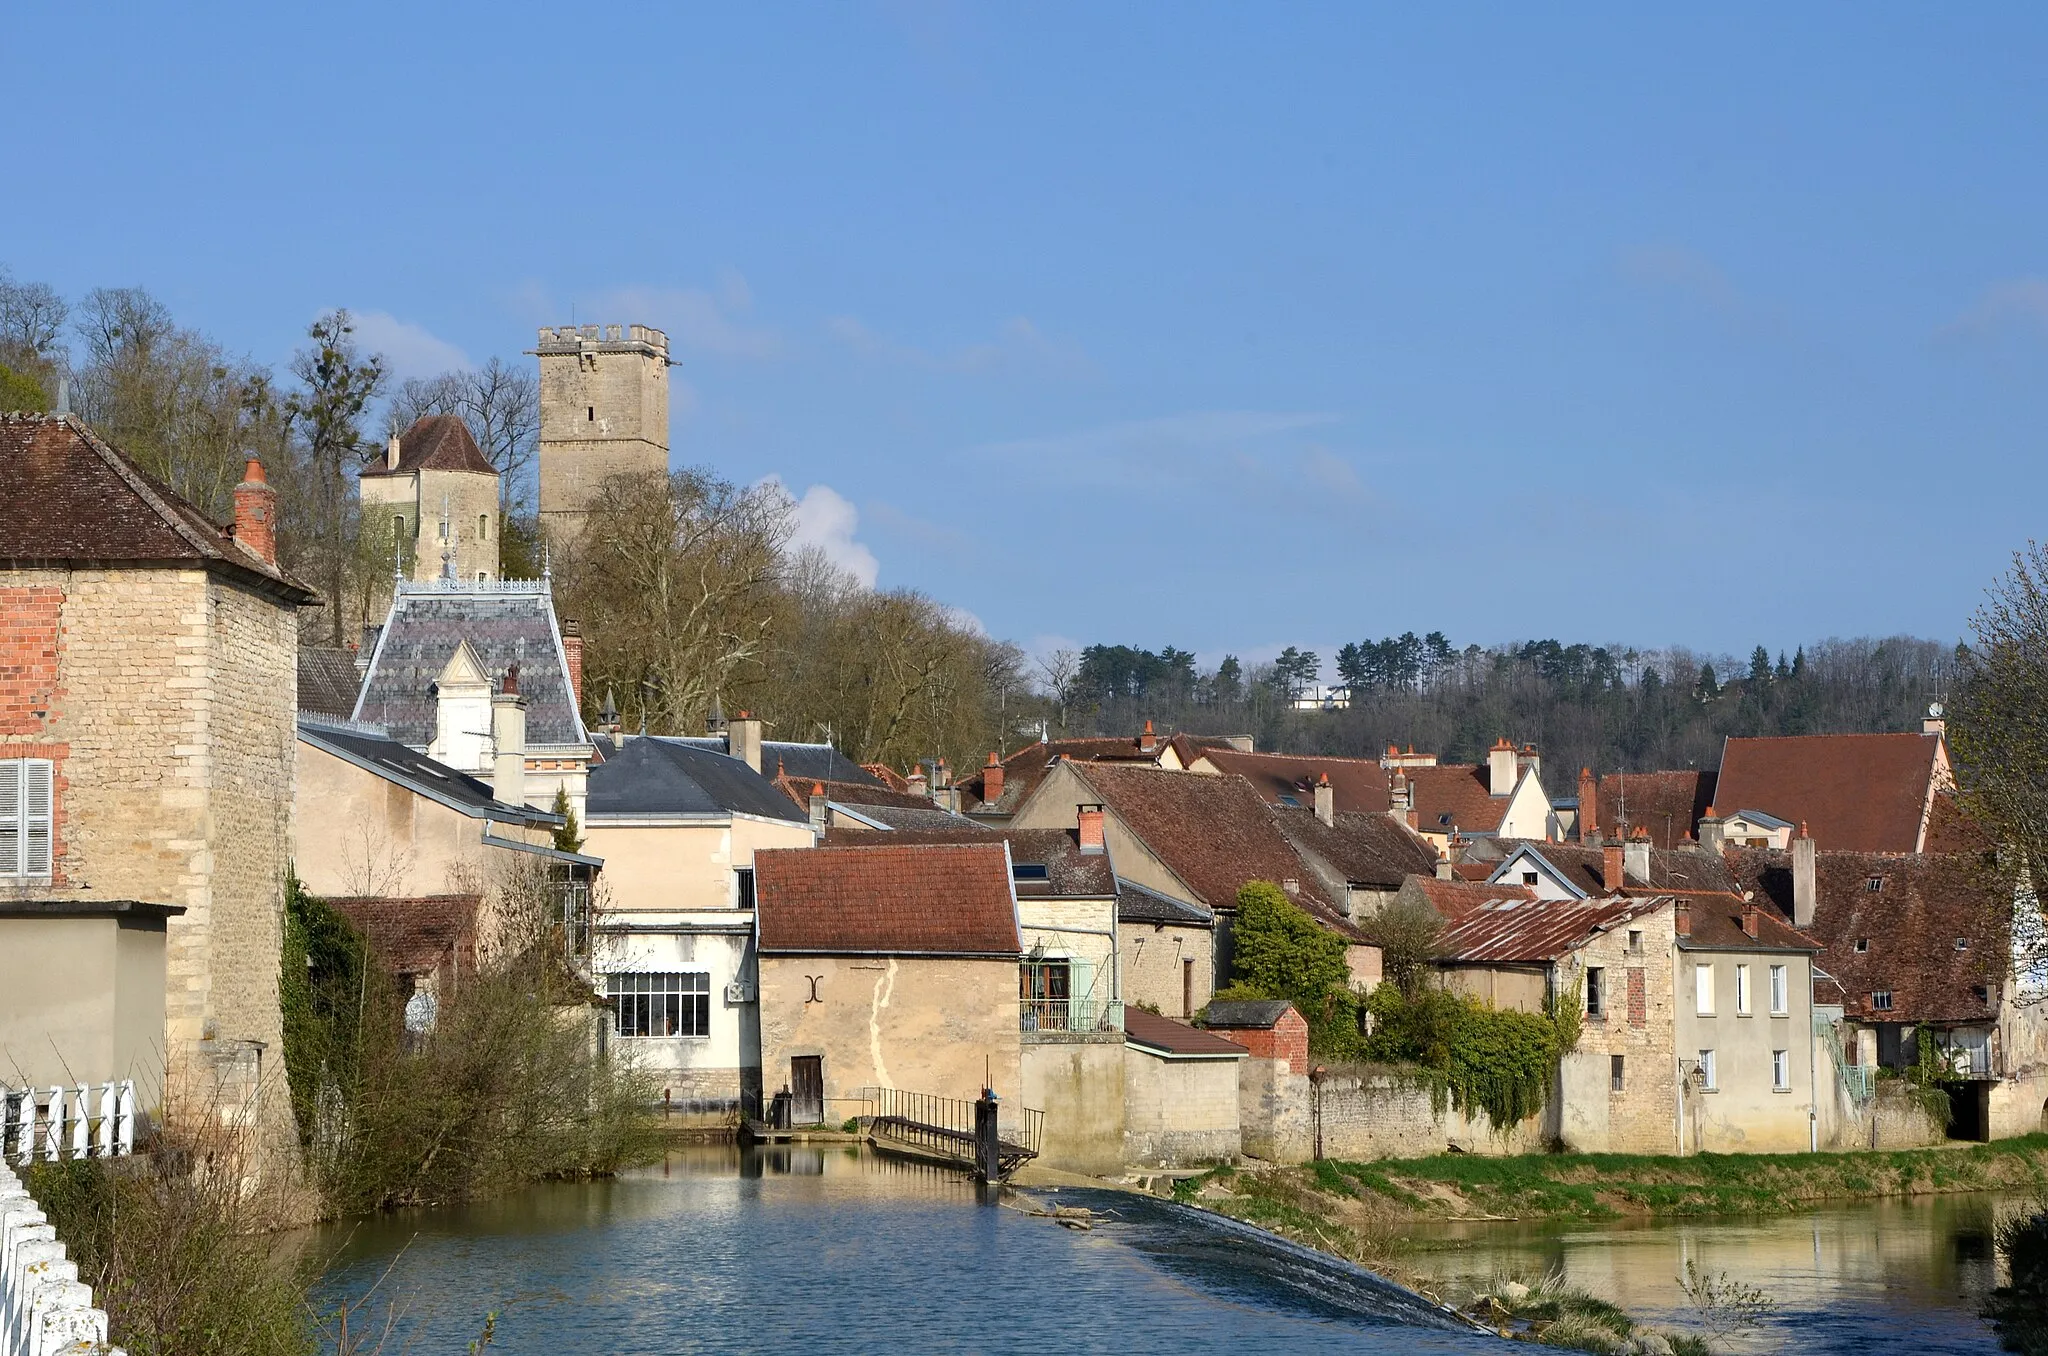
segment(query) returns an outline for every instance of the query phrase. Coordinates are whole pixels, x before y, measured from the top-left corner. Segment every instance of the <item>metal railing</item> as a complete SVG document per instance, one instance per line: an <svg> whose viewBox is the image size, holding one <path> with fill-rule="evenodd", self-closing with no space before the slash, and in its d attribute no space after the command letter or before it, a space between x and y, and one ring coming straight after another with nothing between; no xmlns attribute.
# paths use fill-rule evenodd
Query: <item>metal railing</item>
<svg viewBox="0 0 2048 1356"><path fill-rule="evenodd" d="M1852 1101L1859 1106L1868 1103L1875 1094L1876 1069L1849 1063L1836 1026L1832 1021L1825 1021L1816 1013L1813 1024L1816 1033L1826 1039L1832 1063L1839 1079Z"/></svg>
<svg viewBox="0 0 2048 1356"><path fill-rule="evenodd" d="M893 1138L942 1156L956 1157L971 1164L975 1155L975 1101L880 1087L862 1087L857 1095L875 1107L872 1128ZM1002 1103L998 1115L998 1132L1006 1159L1036 1157L1042 1137L1043 1111Z"/></svg>
<svg viewBox="0 0 2048 1356"><path fill-rule="evenodd" d="M0 1084L0 1157L25 1166L39 1157L45 1161L123 1156L133 1153L136 1118L135 1084L130 1079L89 1085L12 1088Z"/></svg>
<svg viewBox="0 0 2048 1356"><path fill-rule="evenodd" d="M1121 1029L1122 1003L1073 998L1038 998L1019 1000L1020 1032L1076 1032L1087 1033L1117 1031Z"/></svg>

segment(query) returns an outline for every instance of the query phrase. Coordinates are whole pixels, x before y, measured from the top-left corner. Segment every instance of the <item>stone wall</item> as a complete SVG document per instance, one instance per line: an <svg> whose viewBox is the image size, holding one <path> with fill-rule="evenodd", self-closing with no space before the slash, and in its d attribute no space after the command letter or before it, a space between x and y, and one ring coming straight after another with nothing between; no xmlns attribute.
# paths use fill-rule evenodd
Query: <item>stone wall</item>
<svg viewBox="0 0 2048 1356"><path fill-rule="evenodd" d="M1024 1106L1044 1112L1039 1164L1062 1170L1093 1174L1116 1173L1125 1165L1126 1071L1125 1045L1121 1033L1025 1033L1021 1039L1021 1093Z"/></svg>
<svg viewBox="0 0 2048 1356"><path fill-rule="evenodd" d="M668 471L669 397L666 338L636 326L633 335L614 342L592 333L587 341L564 333L559 341L544 333L540 353L539 511L548 530L574 532L580 525L582 510L604 480L614 475L660 473Z"/></svg>
<svg viewBox="0 0 2048 1356"><path fill-rule="evenodd" d="M1319 1122L1323 1157L1359 1161L1427 1156L1448 1151L1501 1155L1541 1152L1545 1147L1547 1114L1539 1114L1500 1134L1482 1114L1470 1118L1447 1104L1440 1114L1433 1106L1428 1087L1410 1085L1395 1076L1365 1071L1331 1073L1318 1088L1308 1077L1291 1073L1283 1062L1252 1058L1239 1064L1239 1100L1244 1150L1248 1155L1281 1163L1302 1163L1315 1157Z"/></svg>
<svg viewBox="0 0 2048 1356"><path fill-rule="evenodd" d="M1125 1004L1157 1009L1163 1016L1186 1021L1207 1004L1213 992L1213 932L1210 928L1186 927L1128 921L1119 925L1119 952Z"/></svg>
<svg viewBox="0 0 2048 1356"><path fill-rule="evenodd" d="M1589 968L1601 970L1602 1012L1586 1016L1577 1048L1560 1062L1559 1089L1553 1100L1556 1138L1573 1151L1666 1154L1677 1152L1676 1062L1674 1057L1673 922L1670 908L1660 908L1590 940L1559 967L1558 983L1565 988L1578 983L1584 1004ZM1619 1091L1614 1086L1617 1058L1621 1061Z"/></svg>
<svg viewBox="0 0 2048 1356"><path fill-rule="evenodd" d="M1242 1149L1238 1068L1252 1060L1206 1059L1173 1059L1128 1046L1124 1047L1126 1092L1123 1157L1130 1164L1148 1166L1183 1166L1236 1161Z"/></svg>

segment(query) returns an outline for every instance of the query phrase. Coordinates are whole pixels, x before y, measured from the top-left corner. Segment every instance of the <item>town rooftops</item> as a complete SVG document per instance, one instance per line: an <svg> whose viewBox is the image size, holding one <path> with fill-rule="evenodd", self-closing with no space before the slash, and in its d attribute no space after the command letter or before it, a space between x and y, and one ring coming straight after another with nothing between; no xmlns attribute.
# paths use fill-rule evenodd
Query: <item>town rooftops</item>
<svg viewBox="0 0 2048 1356"><path fill-rule="evenodd" d="M1687 910L1690 931L1678 934L1677 945L1684 950L1756 952L1773 950L1819 952L1825 948L1818 940L1795 928L1764 901L1723 891L1670 891L1650 897ZM1745 919L1754 913L1757 931L1753 937L1745 928Z"/></svg>
<svg viewBox="0 0 2048 1356"><path fill-rule="evenodd" d="M1206 928L1213 929L1216 923L1213 912L1202 906L1190 903L1120 877L1116 880L1119 922Z"/></svg>
<svg viewBox="0 0 2048 1356"><path fill-rule="evenodd" d="M1621 923L1652 912L1661 905L1657 899L1553 900L1496 899L1479 905L1446 928L1439 938L1441 964L1531 964L1554 962L1593 937Z"/></svg>
<svg viewBox="0 0 2048 1356"><path fill-rule="evenodd" d="M1505 858L1493 869L1491 880L1520 884L1520 871L1546 866L1569 887L1587 896L1610 893L1605 877L1605 853L1602 847L1569 843L1538 842L1527 840L1500 840L1500 846L1508 850ZM1629 891L1647 893L1665 889L1726 891L1736 889L1735 877L1721 860L1711 853L1684 849L1668 851L1652 848L1649 853L1649 878L1645 881L1627 880Z"/></svg>
<svg viewBox="0 0 2048 1356"><path fill-rule="evenodd" d="M538 827L555 827L564 822L561 816L532 807L497 801L489 784L441 763L390 737L375 727L301 714L296 727L299 740L372 774L450 808L468 818Z"/></svg>
<svg viewBox="0 0 2048 1356"><path fill-rule="evenodd" d="M1299 853L1325 863L1348 883L1387 889L1398 888L1408 875L1434 872L1437 851L1389 814L1337 811L1332 825L1326 825L1310 810L1282 808L1274 810L1275 821Z"/></svg>
<svg viewBox="0 0 2048 1356"><path fill-rule="evenodd" d="M955 826L932 829L908 827L892 832L886 840L891 845L925 843L949 844L1006 842L1009 846L1015 892L1019 899L1037 898L1109 899L1119 893L1106 853L1081 853L1076 830L992 828L951 815ZM826 834L826 845L867 846L878 841L871 833L833 829Z"/></svg>
<svg viewBox="0 0 2048 1356"><path fill-rule="evenodd" d="M1208 1028L1227 1030L1261 1030L1276 1027L1293 1005L1285 1000L1236 1000L1232 1001L1212 1001L1205 1010L1203 1021Z"/></svg>
<svg viewBox="0 0 2048 1356"><path fill-rule="evenodd" d="M1803 823L1822 848L1833 851L1910 853L1921 850L1930 803L1946 768L1941 736L1920 733L1727 738L1713 798L1717 807L1757 809L1789 823Z"/></svg>
<svg viewBox="0 0 2048 1356"><path fill-rule="evenodd" d="M587 817L592 822L637 818L750 816L794 822L806 821L809 815L744 762L701 746L698 741L655 736L627 736L602 762L591 767L588 780Z"/></svg>
<svg viewBox="0 0 2048 1356"><path fill-rule="evenodd" d="M1408 766L1401 769L1409 784L1417 829L1427 833L1445 833L1454 828L1467 834L1491 834L1499 830L1513 797L1492 795L1488 765L1440 764L1432 766Z"/></svg>
<svg viewBox="0 0 2048 1356"><path fill-rule="evenodd" d="M382 452L365 465L359 473L363 478L411 474L422 470L455 471L494 475L499 473L482 452L464 421L456 415L436 414L419 417L400 437L400 457L396 468L388 466L387 458Z"/></svg>
<svg viewBox="0 0 2048 1356"><path fill-rule="evenodd" d="M526 700L527 749L588 747L588 737L570 687L568 663L546 583L526 581L436 581L421 583L399 580L387 622L380 631L352 718L382 726L401 743L424 749L433 741L437 717L435 682L459 647L467 642L484 672L496 678L514 664L520 666L519 691Z"/></svg>
<svg viewBox="0 0 2048 1356"><path fill-rule="evenodd" d="M1582 792L1578 809L1578 831L1582 839L1592 827L1607 837L1625 837L1636 828L1647 828L1655 847L1673 850L1694 834L1698 820L1713 803L1716 777L1712 771L1682 770L1607 775L1599 779L1596 796L1590 805Z"/></svg>
<svg viewBox="0 0 2048 1356"><path fill-rule="evenodd" d="M1127 1044L1149 1053L1170 1059L1244 1059L1251 1053L1244 1047L1208 1032L1133 1006L1124 1008L1124 1027Z"/></svg>
<svg viewBox="0 0 2048 1356"><path fill-rule="evenodd" d="M998 762L1003 776L1001 796L988 797L988 770L985 766L959 782L966 805L979 812L1006 814L1018 809L1059 761L1128 763L1188 767L1205 752L1237 747L1230 738L1218 736L1159 735L1150 730L1149 722L1146 731L1134 737L1092 737L1041 741L1016 750Z"/></svg>
<svg viewBox="0 0 2048 1356"><path fill-rule="evenodd" d="M1326 776L1332 788L1334 808L1339 814L1383 812L1390 808L1389 771L1376 760L1244 752L1228 747L1201 749L1198 758L1220 773L1242 775L1270 805L1314 809L1317 781Z"/></svg>
<svg viewBox="0 0 2048 1356"><path fill-rule="evenodd" d="M784 775L808 785L812 781L880 786L881 782L871 773L829 744L771 740L761 743L761 773L771 778ZM721 753L730 752L728 736L720 735L679 737L677 742Z"/></svg>
<svg viewBox="0 0 2048 1356"><path fill-rule="evenodd" d="M1535 901L1535 893L1523 885L1504 882L1472 882L1458 879L1444 880L1417 874L1404 883L1403 891L1417 894L1447 921L1456 922L1484 906L1505 901Z"/></svg>
<svg viewBox="0 0 2048 1356"><path fill-rule="evenodd" d="M762 955L881 955L1015 959L1022 953L1007 853L1001 842L757 850L754 860L759 948Z"/></svg>
<svg viewBox="0 0 2048 1356"><path fill-rule="evenodd" d="M898 791L872 780L846 781L805 776L788 770L784 762L772 762L765 752L763 772L772 777L774 786L795 804L806 809L815 790L821 790L829 800L840 805L890 807L911 810L934 810L935 804L930 797L906 791Z"/></svg>
<svg viewBox="0 0 2048 1356"><path fill-rule="evenodd" d="M349 650L317 647L300 644L297 656L297 709L302 713L348 720L352 716L360 690L360 676L355 665L355 655Z"/></svg>
<svg viewBox="0 0 2048 1356"><path fill-rule="evenodd" d="M124 564L191 564L215 571L295 605L313 601L312 590L237 541L226 529L109 445L73 414L0 413L0 500L10 507L0 515L0 560L16 564L91 561Z"/></svg>

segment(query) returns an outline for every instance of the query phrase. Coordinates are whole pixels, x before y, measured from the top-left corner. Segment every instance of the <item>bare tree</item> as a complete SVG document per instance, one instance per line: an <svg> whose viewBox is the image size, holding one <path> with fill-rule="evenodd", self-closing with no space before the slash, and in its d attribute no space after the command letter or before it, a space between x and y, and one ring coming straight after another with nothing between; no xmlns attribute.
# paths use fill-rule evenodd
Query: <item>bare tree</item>
<svg viewBox="0 0 2048 1356"><path fill-rule="evenodd" d="M16 282L4 268L0 268L0 364L41 382L56 376L65 359L61 338L68 315L67 303L47 284Z"/></svg>
<svg viewBox="0 0 2048 1356"><path fill-rule="evenodd" d="M363 446L361 420L383 384L385 372L382 357L362 355L346 309L320 316L307 330L313 344L295 354L291 369L302 385L285 403L300 455L288 496L282 496L284 538L291 544L300 568L317 580L326 595L332 646L344 645L346 587L357 556L358 505L349 471L359 462Z"/></svg>
<svg viewBox="0 0 2048 1356"><path fill-rule="evenodd" d="M451 413L464 419L487 459L500 471L501 511L512 514L530 503L540 420L538 381L533 371L492 358L481 368L448 372L428 379L409 378L393 396L386 416L390 433L401 433L421 416Z"/></svg>
<svg viewBox="0 0 2048 1356"><path fill-rule="evenodd" d="M1036 665L1045 683L1047 693L1057 708L1062 734L1067 730L1069 705L1073 698L1080 662L1078 653L1071 649L1060 649L1038 658Z"/></svg>

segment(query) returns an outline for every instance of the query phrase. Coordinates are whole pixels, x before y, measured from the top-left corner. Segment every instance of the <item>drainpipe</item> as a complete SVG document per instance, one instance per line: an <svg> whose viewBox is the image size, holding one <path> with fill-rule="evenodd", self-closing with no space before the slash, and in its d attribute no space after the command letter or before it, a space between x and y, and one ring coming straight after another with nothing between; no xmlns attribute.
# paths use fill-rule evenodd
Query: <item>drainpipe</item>
<svg viewBox="0 0 2048 1356"><path fill-rule="evenodd" d="M1023 930L1062 933L1107 938L1111 943L1110 954L1112 978L1112 1002L1121 1003L1120 960L1117 935L1115 931L1067 926L1028 924L1020 924Z"/></svg>
<svg viewBox="0 0 2048 1356"><path fill-rule="evenodd" d="M1817 1071L1817 1060L1813 1050L1814 1037L1813 1033L1816 984L1812 958L1809 954L1809 1003L1806 1040L1809 1056L1809 1088L1810 1104L1809 1113L1810 1139L1809 1153L1818 1153Z"/></svg>

